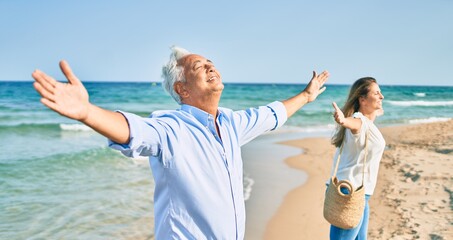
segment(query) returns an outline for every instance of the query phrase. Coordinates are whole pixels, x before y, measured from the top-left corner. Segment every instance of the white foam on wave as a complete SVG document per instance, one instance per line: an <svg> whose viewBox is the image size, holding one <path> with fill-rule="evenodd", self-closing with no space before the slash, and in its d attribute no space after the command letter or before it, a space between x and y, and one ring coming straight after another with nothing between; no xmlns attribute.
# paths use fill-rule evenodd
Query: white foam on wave
<svg viewBox="0 0 453 240"><path fill-rule="evenodd" d="M426 93L422 92L416 92L418 93L413 93L414 96L421 97L425 97L426 95Z"/></svg>
<svg viewBox="0 0 453 240"><path fill-rule="evenodd" d="M410 125L411 124L428 123L439 122L443 122L451 120L451 118L437 117L429 117L431 118L419 119L415 119L409 120Z"/></svg>
<svg viewBox="0 0 453 240"><path fill-rule="evenodd" d="M252 187L255 182L254 180L247 175L244 175L243 178L243 186L244 200L246 201L250 198L252 190Z"/></svg>
<svg viewBox="0 0 453 240"><path fill-rule="evenodd" d="M453 106L453 101L385 101L388 103L392 105L399 106L403 106L407 107L412 106Z"/></svg>
<svg viewBox="0 0 453 240"><path fill-rule="evenodd" d="M85 125L81 124L60 124L60 129L64 130L65 131L94 131L91 128Z"/></svg>

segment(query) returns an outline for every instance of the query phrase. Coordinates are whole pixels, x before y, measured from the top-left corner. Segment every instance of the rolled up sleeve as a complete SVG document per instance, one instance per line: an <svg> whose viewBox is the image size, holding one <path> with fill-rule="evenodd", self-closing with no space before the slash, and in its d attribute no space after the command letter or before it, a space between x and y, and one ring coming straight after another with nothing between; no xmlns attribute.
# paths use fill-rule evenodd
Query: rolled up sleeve
<svg viewBox="0 0 453 240"><path fill-rule="evenodd" d="M286 122L287 118L286 108L284 107L283 103L277 101L267 105L256 108L251 108L246 110L240 111L236 111L235 114L236 129L237 129L239 138L239 142L241 146L247 143L258 136L266 132L274 130L282 125Z"/></svg>
<svg viewBox="0 0 453 240"><path fill-rule="evenodd" d="M144 118L134 114L120 111L117 112L123 114L127 121L129 126L130 135L129 144L120 144L108 139L108 144L112 149L119 150L123 154L128 157L149 156L154 156L158 154L159 150L159 146L160 138L159 134L157 130L153 124L153 120L149 118Z"/></svg>
<svg viewBox="0 0 453 240"><path fill-rule="evenodd" d="M267 107L268 107L273 111L276 121L275 127L271 130L274 130L282 126L287 120L287 112L285 107L282 102L278 101L276 101L267 105Z"/></svg>

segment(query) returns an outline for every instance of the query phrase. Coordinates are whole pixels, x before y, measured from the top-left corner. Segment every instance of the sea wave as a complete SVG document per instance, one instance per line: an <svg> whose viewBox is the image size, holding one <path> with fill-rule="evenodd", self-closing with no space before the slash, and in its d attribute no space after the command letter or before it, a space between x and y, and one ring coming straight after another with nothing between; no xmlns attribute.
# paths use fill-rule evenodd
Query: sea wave
<svg viewBox="0 0 453 240"><path fill-rule="evenodd" d="M50 131L59 130L59 126L58 124L48 123L21 123L19 124L4 124L0 125L0 131L4 130L7 131L19 132L22 131L34 131L39 130Z"/></svg>
<svg viewBox="0 0 453 240"><path fill-rule="evenodd" d="M392 105L399 106L403 106L407 107L412 106L453 106L453 101L385 101L388 103Z"/></svg>
<svg viewBox="0 0 453 240"><path fill-rule="evenodd" d="M431 118L417 119L412 119L408 121L411 124L427 123L438 122L443 122L451 120L453 118L436 117L429 117Z"/></svg>
<svg viewBox="0 0 453 240"><path fill-rule="evenodd" d="M148 168L137 166L115 154L113 150L104 147L70 154L61 154L40 158L17 160L5 163L0 163L0 175L5 184L1 184L2 195L0 213L0 239L95 239L99 238L108 239L153 239L148 236L139 236L134 233L128 234L122 234L132 229L141 232L149 232L149 226L153 225L153 211L152 207L153 183ZM67 232L68 223L71 223L71 230ZM55 221L49 227L48 221ZM140 229L136 226L145 226ZM143 216L148 216L145 221Z"/></svg>
<svg viewBox="0 0 453 240"><path fill-rule="evenodd" d="M244 174L243 179L243 184L244 200L246 201L250 198L252 190L252 187L254 183L254 180L246 174Z"/></svg>
<svg viewBox="0 0 453 240"><path fill-rule="evenodd" d="M59 124L60 129L66 131L94 131L91 128L83 124Z"/></svg>
<svg viewBox="0 0 453 240"><path fill-rule="evenodd" d="M16 132L25 131L80 131L93 131L91 128L85 125L81 124L70 124L50 123L22 123L18 124L4 124L0 125L0 131L4 130L7 131L12 131Z"/></svg>

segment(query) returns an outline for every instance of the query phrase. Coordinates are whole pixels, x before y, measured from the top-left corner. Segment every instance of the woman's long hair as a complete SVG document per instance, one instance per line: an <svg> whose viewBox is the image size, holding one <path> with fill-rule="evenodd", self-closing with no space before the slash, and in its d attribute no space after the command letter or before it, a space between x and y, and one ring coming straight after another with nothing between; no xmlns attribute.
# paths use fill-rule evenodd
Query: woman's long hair
<svg viewBox="0 0 453 240"><path fill-rule="evenodd" d="M371 77L365 77L359 79L355 81L351 88L349 93L348 98L345 104L341 109L343 111L345 118L352 116L354 112L358 111L360 107L359 98L362 97L366 97L370 89L370 85L373 83L377 83L375 79ZM345 133L346 128L338 124L337 130L334 136L332 137L331 142L334 146L339 147L342 145L344 139Z"/></svg>

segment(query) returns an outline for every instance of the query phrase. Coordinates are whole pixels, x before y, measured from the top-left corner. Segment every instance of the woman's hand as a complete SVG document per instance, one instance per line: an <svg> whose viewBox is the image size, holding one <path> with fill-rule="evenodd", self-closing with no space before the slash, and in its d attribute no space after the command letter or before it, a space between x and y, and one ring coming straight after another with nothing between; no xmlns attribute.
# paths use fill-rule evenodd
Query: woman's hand
<svg viewBox="0 0 453 240"><path fill-rule="evenodd" d="M339 108L335 102L332 102L332 106L334 107L335 111L333 115L333 116L335 120L339 125L343 126L345 122L345 118L344 114L340 108Z"/></svg>

